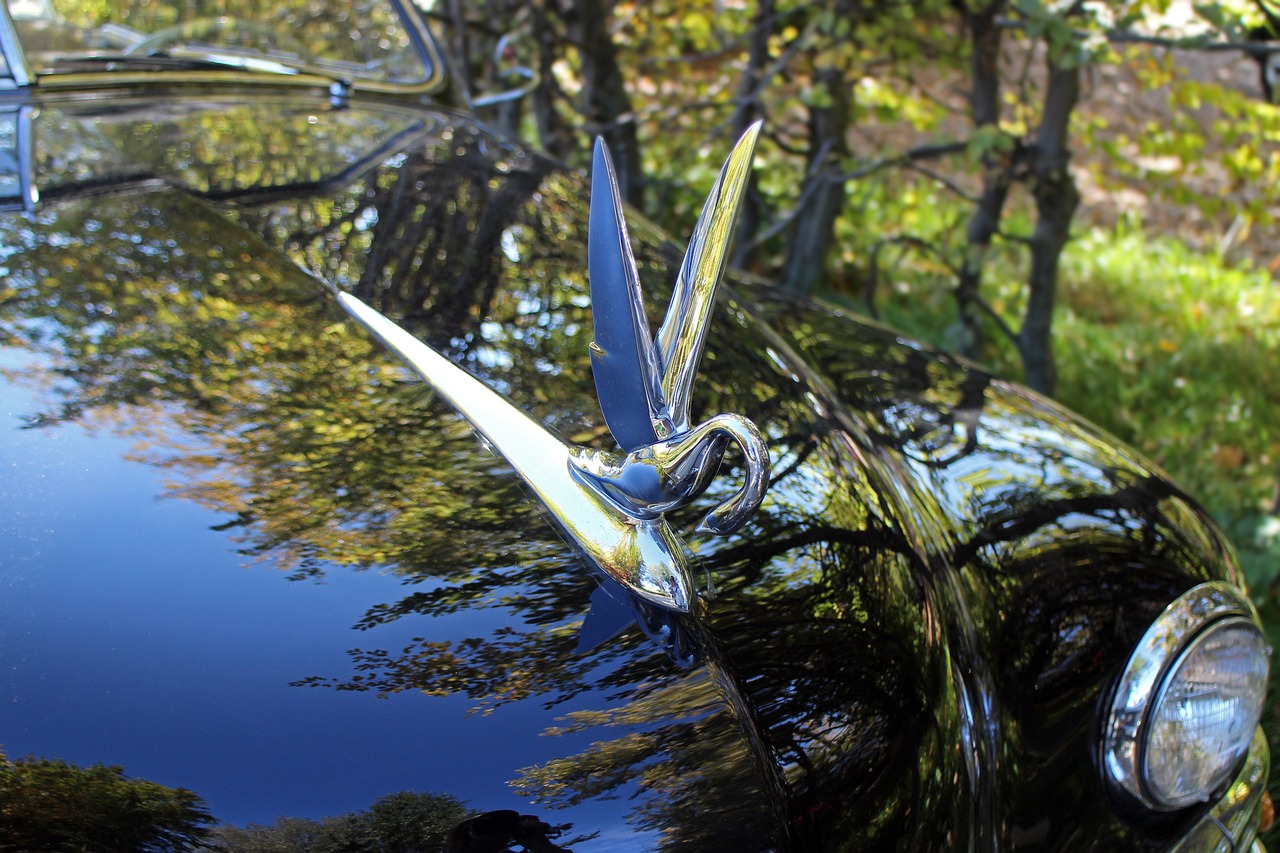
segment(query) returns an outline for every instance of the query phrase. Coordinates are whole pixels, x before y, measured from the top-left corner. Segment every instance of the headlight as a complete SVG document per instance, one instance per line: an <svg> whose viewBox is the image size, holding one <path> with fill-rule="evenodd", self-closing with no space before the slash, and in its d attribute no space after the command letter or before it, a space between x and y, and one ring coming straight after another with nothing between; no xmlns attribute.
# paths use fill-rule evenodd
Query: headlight
<svg viewBox="0 0 1280 853"><path fill-rule="evenodd" d="M1103 770L1112 789L1152 809L1169 811L1207 800L1228 781L1248 749L1260 717L1266 690L1269 653L1251 604L1236 588L1222 582L1200 584L1177 599L1151 625L1131 656L1112 701L1103 736Z"/></svg>

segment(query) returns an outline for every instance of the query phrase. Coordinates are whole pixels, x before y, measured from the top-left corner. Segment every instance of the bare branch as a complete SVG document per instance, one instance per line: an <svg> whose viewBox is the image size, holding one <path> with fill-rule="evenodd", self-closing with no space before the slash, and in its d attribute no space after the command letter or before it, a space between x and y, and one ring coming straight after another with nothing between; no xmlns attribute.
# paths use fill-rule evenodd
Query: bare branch
<svg viewBox="0 0 1280 853"><path fill-rule="evenodd" d="M931 242L913 235L899 234L880 238L873 244L870 256L868 274L862 290L862 301L869 315L878 320L878 314L874 302L878 286L880 265L879 261L880 251L889 246L909 246L922 250L933 256L954 273L958 272L945 256L945 252L937 247Z"/></svg>
<svg viewBox="0 0 1280 853"><path fill-rule="evenodd" d="M966 190L954 181L939 173L922 165L918 162L912 161L904 164L904 167L912 170L936 182L964 200L974 204L978 202L979 198Z"/></svg>
<svg viewBox="0 0 1280 853"><path fill-rule="evenodd" d="M1008 338L1016 347L1019 343L1019 336L1005 320L978 294L973 294L969 296L970 301L982 310L996 325L1000 332Z"/></svg>
<svg viewBox="0 0 1280 853"><path fill-rule="evenodd" d="M797 202L788 213L776 219L770 227L756 236L751 242L752 249L780 233L792 223L817 191L824 183L820 181L809 181Z"/></svg>
<svg viewBox="0 0 1280 853"><path fill-rule="evenodd" d="M641 68L651 68L666 65L679 64L702 65L718 62L722 62L733 58L751 35L749 31L710 51L700 53L671 56L647 57L642 59L639 64Z"/></svg>
<svg viewBox="0 0 1280 853"><path fill-rule="evenodd" d="M966 142L953 141L920 146L895 155L867 163L851 171L844 173L830 176L826 179L831 182L842 182L859 179L888 167L899 166L911 167L916 163L962 152L967 148Z"/></svg>
<svg viewBox="0 0 1280 853"><path fill-rule="evenodd" d="M883 169L895 166L913 167L915 161L933 159L965 150L966 142L948 142L917 147L897 155L872 162L850 172L827 176L818 176L817 180L806 181L805 189L791 210L778 218L765 230L756 236L751 243L752 249L780 233L793 222L820 187L833 183L841 183L861 178ZM815 163L821 163L828 151L820 151L821 156L813 158ZM799 155L804 152L792 151L779 143L781 149Z"/></svg>

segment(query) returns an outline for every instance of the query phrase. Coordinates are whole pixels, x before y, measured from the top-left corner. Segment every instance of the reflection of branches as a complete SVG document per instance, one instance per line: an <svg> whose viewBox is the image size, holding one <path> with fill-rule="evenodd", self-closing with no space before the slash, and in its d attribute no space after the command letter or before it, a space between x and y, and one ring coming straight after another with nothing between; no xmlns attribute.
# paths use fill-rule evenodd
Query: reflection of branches
<svg viewBox="0 0 1280 853"><path fill-rule="evenodd" d="M730 569L746 586L757 580L762 569L779 556L817 545L841 545L869 549L893 548L895 544L906 550L906 544L900 541L896 543L880 529L855 530L819 525L808 526L799 521L779 529L771 529L768 536L755 541L737 544L732 548L706 557L703 562L707 569L718 574Z"/></svg>
<svg viewBox="0 0 1280 853"><path fill-rule="evenodd" d="M563 809L585 801L629 797L635 800L630 820L639 828L660 833L660 849L685 849L709 851L742 851L774 849L772 818L753 771L755 763L747 753L739 731L729 718L720 688L703 668L666 680L649 695L606 712L572 712L561 719L563 725L546 732L560 737L603 732L617 735L595 742L581 752L523 769L516 782L518 792Z"/></svg>
<svg viewBox="0 0 1280 853"><path fill-rule="evenodd" d="M944 469L977 451L980 446L980 425L986 401L986 392L991 380L990 375L977 371L965 371L953 403L939 413L935 411L928 412L929 417L916 419L904 428L891 435L879 433L879 437L886 438L906 455L929 468ZM958 426L963 430L964 442L955 452L947 456L941 456L933 443L925 440L943 430L953 437ZM942 441L943 447L950 442Z"/></svg>
<svg viewBox="0 0 1280 853"><path fill-rule="evenodd" d="M797 434L785 437L774 443L775 447L788 448L787 452L783 456L787 461L786 465L772 468L770 475L770 486L785 482L791 476L802 470L806 462L819 445L815 434L811 435L801 435ZM799 452L794 449L797 445L801 446Z"/></svg>
<svg viewBox="0 0 1280 853"><path fill-rule="evenodd" d="M395 655L385 650L351 649L356 674L344 679L314 676L292 682L293 686L330 687L340 691L375 692L381 697L411 690L437 696L464 695L481 701L486 710L554 690L560 691L560 697L549 704L565 701L590 684L584 677L595 664L570 654L576 639L576 625L552 629L520 630L510 627L497 627L488 637L434 641L419 637ZM518 668L516 662L540 660L558 663Z"/></svg>
<svg viewBox="0 0 1280 853"><path fill-rule="evenodd" d="M945 263L945 249L940 250L930 241L908 234L895 234L878 239L873 245L870 255L866 277L862 290L862 300L864 308L874 318L878 318L878 312L875 306L875 300L880 274L880 253L888 246L909 246L934 255L940 262Z"/></svg>
<svg viewBox="0 0 1280 853"><path fill-rule="evenodd" d="M990 519L956 550L956 561L966 565L981 550L995 543L1020 540L1061 519L1070 516L1101 516L1106 513L1124 514L1143 521L1142 530L1151 530L1160 516L1158 506L1165 498L1174 497L1185 500L1186 496L1175 486L1162 478L1150 474L1143 476L1133 474L1131 482L1105 493L1095 493L1057 499L1046 499L1039 493L1030 493L1026 501L1011 503L1004 512Z"/></svg>

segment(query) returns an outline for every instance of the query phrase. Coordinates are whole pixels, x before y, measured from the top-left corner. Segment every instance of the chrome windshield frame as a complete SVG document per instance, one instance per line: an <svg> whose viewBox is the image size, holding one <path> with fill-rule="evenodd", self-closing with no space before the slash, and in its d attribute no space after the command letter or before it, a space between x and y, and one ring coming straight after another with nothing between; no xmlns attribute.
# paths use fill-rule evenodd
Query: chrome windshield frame
<svg viewBox="0 0 1280 853"><path fill-rule="evenodd" d="M0 194L0 210L33 210L39 201L39 194L34 175L32 127L35 110L28 104L9 101L0 103L0 152L0 157L5 161L0 166L4 171L0 173L4 184L17 184L12 193L7 185Z"/></svg>
<svg viewBox="0 0 1280 853"><path fill-rule="evenodd" d="M9 11L7 2L0 0L0 44L7 67L7 76L0 78L0 88L21 88L33 84L35 80L18 37L17 31Z"/></svg>
<svg viewBox="0 0 1280 853"><path fill-rule="evenodd" d="M162 71L102 70L65 72L41 75L34 72L27 60L5 0L0 0L0 39L9 68L9 77L0 76L0 91L40 84L42 89L91 88L139 83L171 82L222 83L255 78L290 85L314 86L320 82L332 88L336 82L331 71L308 66L299 67L297 75L289 77L250 70L204 70ZM442 91L446 83L446 72L443 57L423 17L413 3L402 0L385 0L398 14L406 29L412 50L416 52L424 66L425 76L418 82L391 82L357 77L336 81L342 93L358 90L390 94L421 95Z"/></svg>

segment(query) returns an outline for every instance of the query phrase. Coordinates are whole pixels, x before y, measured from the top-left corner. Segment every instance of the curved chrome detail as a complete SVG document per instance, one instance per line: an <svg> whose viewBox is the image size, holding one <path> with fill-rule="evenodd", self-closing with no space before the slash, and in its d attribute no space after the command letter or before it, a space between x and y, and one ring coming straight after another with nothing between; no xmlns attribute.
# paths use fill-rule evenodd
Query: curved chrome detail
<svg viewBox="0 0 1280 853"><path fill-rule="evenodd" d="M601 139L597 139L594 152L588 235L588 262L594 334L590 347L593 374L604 419L619 446L629 452L671 436L675 424L666 408L661 385L661 364L649 333L638 273L623 212L620 193L612 162Z"/></svg>
<svg viewBox="0 0 1280 853"><path fill-rule="evenodd" d="M33 119L36 109L26 104L9 104L0 106L0 210L18 209L33 210L39 201L39 192L35 182L33 148Z"/></svg>
<svg viewBox="0 0 1280 853"><path fill-rule="evenodd" d="M690 427L688 410L692 384L759 129L759 122L742 137L726 163L697 224L657 346L648 332L637 270L625 224L616 177L603 144L596 143L588 249L595 333L590 355L605 422L626 453L614 454L566 445L501 396L351 294L338 293L339 303L456 408L515 470L550 513L556 524L593 564L645 601L678 612L688 612L694 596L684 547L664 516L698 497L710 484L730 443L738 444L745 473L743 486L706 515L698 529L723 535L738 529L760 506L768 484L769 456L762 436L750 421L738 414L720 414Z"/></svg>
<svg viewBox="0 0 1280 853"><path fill-rule="evenodd" d="M708 196L689 242L666 315L657 335L657 347L662 369L661 385L675 429L679 431L690 429L689 407L693 384L703 350L715 294L726 264L728 248L734 232L741 199L745 191L761 124L754 122L734 146Z"/></svg>
<svg viewBox="0 0 1280 853"><path fill-rule="evenodd" d="M339 303L360 323L401 358L463 416L515 470L550 513L557 525L591 562L645 600L682 612L689 610L692 595L684 548L663 518L635 519L593 490L583 487L570 472L570 448L493 390L421 342L380 313L350 294L338 293Z"/></svg>
<svg viewBox="0 0 1280 853"><path fill-rule="evenodd" d="M699 529L724 535L740 527L760 505L768 482L769 458L762 438L754 426L740 415L718 415L697 426L690 425L689 404L718 286L760 129L758 121L743 134L727 159L701 213L680 270L670 304L656 341L649 334L636 263L630 246L616 174L604 143L598 138L594 152L588 256L595 334L591 349L593 372L602 411L614 438L627 454L624 458L587 450L570 457L580 477L630 515L648 519L687 504L707 488L730 440L742 449L746 474L742 490L708 514Z"/></svg>
<svg viewBox="0 0 1280 853"><path fill-rule="evenodd" d="M1240 590L1227 582L1216 581L1199 584L1179 597L1153 622L1137 645L1114 692L1102 740L1102 763L1109 781L1118 791L1148 808L1163 810L1168 808L1150 796L1143 786L1143 741L1149 713L1167 676L1196 637L1208 628L1225 620L1246 621L1257 630L1258 618L1252 604Z"/></svg>
<svg viewBox="0 0 1280 853"><path fill-rule="evenodd" d="M1248 851L1252 853L1267 853L1266 848L1256 839L1270 765L1270 752L1263 729L1259 727L1255 730L1249 752L1242 767L1231 784L1210 810L1184 831L1169 853L1228 853Z"/></svg>
<svg viewBox="0 0 1280 853"><path fill-rule="evenodd" d="M717 471L728 443L736 441L747 461L745 483L735 496L722 503L704 517L698 529L724 535L738 528L758 508L767 486L768 456L762 436L752 423L741 415L721 414L669 439L633 451L625 456L578 448L570 452L575 474L624 511L642 518L653 518L688 504L706 489Z"/></svg>

